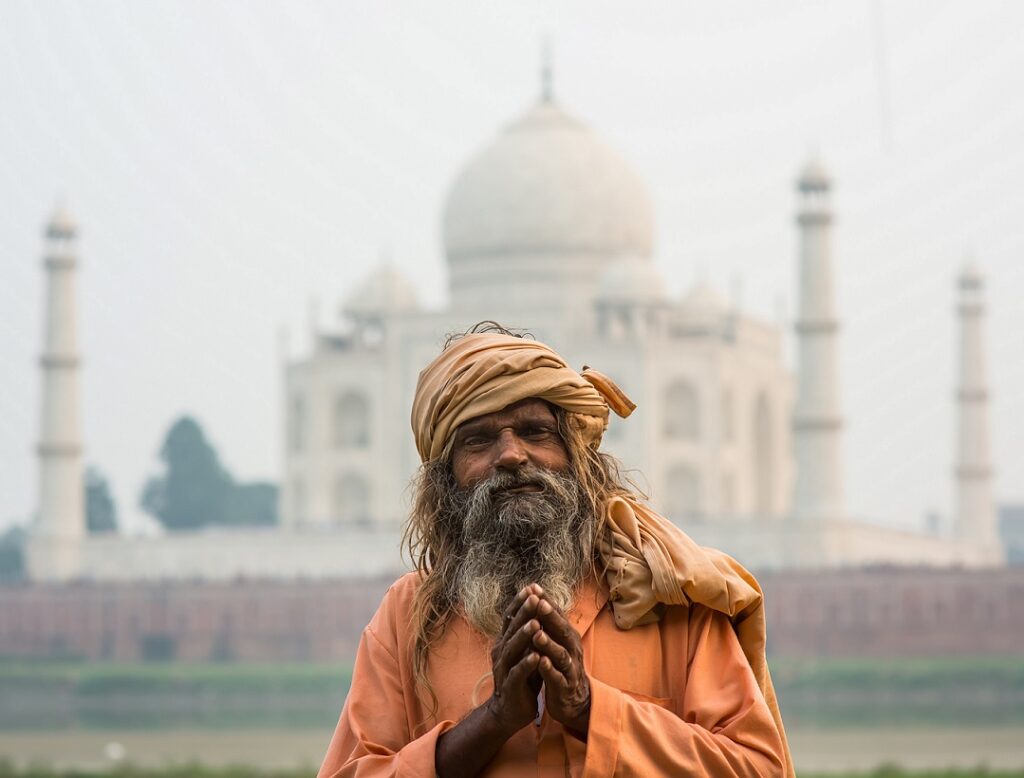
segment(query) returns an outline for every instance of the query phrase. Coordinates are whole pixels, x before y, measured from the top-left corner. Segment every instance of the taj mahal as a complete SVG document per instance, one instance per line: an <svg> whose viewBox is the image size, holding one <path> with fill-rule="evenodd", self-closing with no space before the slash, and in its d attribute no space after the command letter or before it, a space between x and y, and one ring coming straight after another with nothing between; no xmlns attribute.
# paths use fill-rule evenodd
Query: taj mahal
<svg viewBox="0 0 1024 778"><path fill-rule="evenodd" d="M588 126L562 108L546 82L536 103L504 128L458 172L443 204L443 239L449 279L448 307L428 310L395 266L381 262L343 299L336 327L316 332L310 352L283 364L284 406L279 410L284 449L279 528L221 529L158 536L88 536L85 529L78 409L75 303L75 221L63 210L54 214L46 230L47 315L42 361L43 419L39 448L40 487L38 515L28 545L30 575L37 580L329 578L390 574L404 568L398 551L411 478L419 463L407 421L419 370L437 355L446 334L487 319L525 330L557 349L577 370L588 364L611 376L639 406L629 420L612 419L603 445L631 469L653 505L701 543L721 548L754 570L882 565L988 567L1003 564L992 491L985 357L983 277L972 265L956 279L959 325L959 381L950 411L958 419L952 531L931 533L886 529L847 514L843 492L840 318L834 304L830 174L816 157L799 170L795 184L799 307L794 332L745 312L701 282L680 297L670 296L653 260L654 208L644 182ZM786 365L783 345L795 336L797 365Z"/></svg>

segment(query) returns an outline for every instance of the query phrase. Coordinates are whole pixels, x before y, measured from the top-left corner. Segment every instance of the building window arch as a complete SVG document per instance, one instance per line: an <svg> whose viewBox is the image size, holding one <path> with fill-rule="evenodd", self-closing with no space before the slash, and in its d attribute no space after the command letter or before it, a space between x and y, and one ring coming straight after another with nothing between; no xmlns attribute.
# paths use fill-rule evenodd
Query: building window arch
<svg viewBox="0 0 1024 778"><path fill-rule="evenodd" d="M753 463L754 511L761 516L771 515L774 511L776 481L775 476L774 445L771 404L766 393L762 391L757 398L754 410L752 445Z"/></svg>
<svg viewBox="0 0 1024 778"><path fill-rule="evenodd" d="M668 387L665 393L663 432L667 438L678 440L697 441L700 437L699 412L699 405L696 391L692 385L685 381L677 381Z"/></svg>
<svg viewBox="0 0 1024 778"><path fill-rule="evenodd" d="M370 442L370 414L369 402L365 395L360 392L348 391L338 395L335 401L333 425L335 447L342 449L356 449L369 447Z"/></svg>
<svg viewBox="0 0 1024 778"><path fill-rule="evenodd" d="M346 525L370 523L370 487L366 479L357 473L341 473L334 482L334 512L337 523Z"/></svg>
<svg viewBox="0 0 1024 778"><path fill-rule="evenodd" d="M701 486L699 474L694 468L686 465L675 465L668 470L665 475L665 510L670 518L687 518L701 513Z"/></svg>

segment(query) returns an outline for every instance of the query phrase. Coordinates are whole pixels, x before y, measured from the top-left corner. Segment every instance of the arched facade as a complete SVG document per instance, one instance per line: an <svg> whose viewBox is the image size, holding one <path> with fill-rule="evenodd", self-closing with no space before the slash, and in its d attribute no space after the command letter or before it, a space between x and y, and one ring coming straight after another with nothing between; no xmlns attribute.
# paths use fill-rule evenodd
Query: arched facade
<svg viewBox="0 0 1024 778"><path fill-rule="evenodd" d="M333 445L339 449L361 449L369 446L371 437L370 426L370 404L365 395L356 391L344 391L336 397L333 410Z"/></svg>
<svg viewBox="0 0 1024 778"><path fill-rule="evenodd" d="M695 388L687 381L676 381L667 387L664 397L663 432L668 439L696 442L700 439L700 431L699 403Z"/></svg>

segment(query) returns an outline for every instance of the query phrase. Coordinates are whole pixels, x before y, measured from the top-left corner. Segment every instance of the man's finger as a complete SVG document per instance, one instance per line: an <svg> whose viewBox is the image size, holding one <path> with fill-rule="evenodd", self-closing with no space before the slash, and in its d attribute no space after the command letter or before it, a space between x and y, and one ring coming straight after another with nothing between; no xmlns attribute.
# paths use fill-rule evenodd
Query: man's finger
<svg viewBox="0 0 1024 778"><path fill-rule="evenodd" d="M542 591L538 585L534 584L529 584L520 589L503 611L503 624L506 628L527 598L532 594L540 595Z"/></svg>
<svg viewBox="0 0 1024 778"><path fill-rule="evenodd" d="M531 620L536 618L537 610L540 600L535 596L531 594L521 605L519 609L507 626L503 635L501 641L506 642L519 632L520 629Z"/></svg>
<svg viewBox="0 0 1024 778"><path fill-rule="evenodd" d="M538 669L542 679L549 694L556 698L564 698L568 693L571 686L568 679L559 670L553 663L550 657L545 656L540 658L538 665Z"/></svg>
<svg viewBox="0 0 1024 778"><path fill-rule="evenodd" d="M510 670L507 677L507 682L513 687L526 685L530 677L536 670L540 660L539 655L533 651L528 651Z"/></svg>
<svg viewBox="0 0 1024 778"><path fill-rule="evenodd" d="M579 654L580 642L579 635L562 613L550 602L544 598L537 607L537 617L546 634L556 642L574 654Z"/></svg>
<svg viewBox="0 0 1024 778"><path fill-rule="evenodd" d="M525 592L526 596L520 599L518 595L514 598L513 603L519 602L516 610L511 612L507 609L500 640L506 640L518 630L522 625L535 616L541 599L527 587L521 593Z"/></svg>
<svg viewBox="0 0 1024 778"><path fill-rule="evenodd" d="M520 661L524 653L530 647L533 636L540 628L539 623L534 620L530 620L519 629L505 642L501 648L499 657L493 668L495 689L499 688L505 677L510 673L512 668Z"/></svg>
<svg viewBox="0 0 1024 778"><path fill-rule="evenodd" d="M549 658L552 664L571 682L578 671L577 663L573 661L572 656L568 650L549 637L547 633L540 631L532 635L532 643L536 650L544 656Z"/></svg>

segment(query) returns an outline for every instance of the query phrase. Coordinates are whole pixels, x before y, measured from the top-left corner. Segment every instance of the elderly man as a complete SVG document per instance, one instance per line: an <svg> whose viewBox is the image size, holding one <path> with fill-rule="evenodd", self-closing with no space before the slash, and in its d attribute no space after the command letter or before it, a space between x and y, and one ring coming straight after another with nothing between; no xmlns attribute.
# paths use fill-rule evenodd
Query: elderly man
<svg viewBox="0 0 1024 778"><path fill-rule="evenodd" d="M644 505L621 476L616 461L598 449L611 409L625 418L635 407L608 378L588 368L577 374L548 346L495 327L481 333L478 328L453 340L420 375L411 420L422 465L406 536L417 569L392 585L361 639L350 691L319 776L659 776L781 776L793 774L782 724L764 659L764 622L760 591L752 577L730 558L700 546Z"/></svg>

